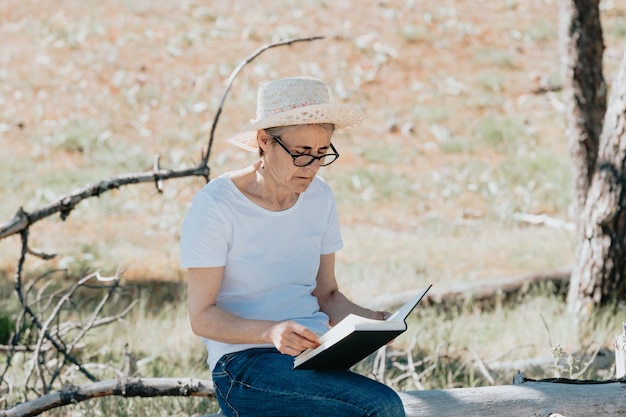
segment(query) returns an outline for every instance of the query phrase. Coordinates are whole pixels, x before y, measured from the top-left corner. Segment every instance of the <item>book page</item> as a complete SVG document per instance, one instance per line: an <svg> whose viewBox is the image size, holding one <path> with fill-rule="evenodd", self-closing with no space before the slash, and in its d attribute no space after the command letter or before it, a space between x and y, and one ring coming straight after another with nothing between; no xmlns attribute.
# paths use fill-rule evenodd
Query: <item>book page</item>
<svg viewBox="0 0 626 417"><path fill-rule="evenodd" d="M329 329L325 334L320 337L319 342L323 343L329 340L333 339L333 337L346 334L353 330L357 324L370 324L374 325L384 323L384 321L380 320L370 319L360 316L354 314L350 314L347 316L336 325Z"/></svg>
<svg viewBox="0 0 626 417"><path fill-rule="evenodd" d="M401 307L394 313L385 320L388 321L405 321L408 316L415 307L420 301L429 289L431 288L432 284L424 290L411 299Z"/></svg>

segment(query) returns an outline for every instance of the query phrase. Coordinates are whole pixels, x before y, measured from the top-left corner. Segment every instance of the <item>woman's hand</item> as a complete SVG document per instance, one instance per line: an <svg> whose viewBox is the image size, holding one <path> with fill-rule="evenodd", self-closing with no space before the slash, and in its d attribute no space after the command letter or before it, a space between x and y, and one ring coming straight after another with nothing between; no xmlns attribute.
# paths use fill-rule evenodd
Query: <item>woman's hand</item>
<svg viewBox="0 0 626 417"><path fill-rule="evenodd" d="M315 348L319 345L318 336L307 328L293 321L278 322L269 329L268 336L270 341L281 353L293 356L297 356L303 351L309 348Z"/></svg>
<svg viewBox="0 0 626 417"><path fill-rule="evenodd" d="M391 314L391 313L384 311L376 311L375 313L374 311L374 316L373 318L377 320L385 320L392 315Z"/></svg>

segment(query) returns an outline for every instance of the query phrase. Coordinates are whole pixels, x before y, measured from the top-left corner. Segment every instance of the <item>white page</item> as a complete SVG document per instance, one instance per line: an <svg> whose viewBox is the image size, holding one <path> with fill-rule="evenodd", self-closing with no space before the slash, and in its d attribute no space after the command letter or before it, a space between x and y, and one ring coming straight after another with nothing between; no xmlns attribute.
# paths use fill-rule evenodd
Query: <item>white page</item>
<svg viewBox="0 0 626 417"><path fill-rule="evenodd" d="M427 288L411 299L394 313L385 320L388 321L405 321L410 313L423 297L426 293L431 287L433 285L429 285Z"/></svg>

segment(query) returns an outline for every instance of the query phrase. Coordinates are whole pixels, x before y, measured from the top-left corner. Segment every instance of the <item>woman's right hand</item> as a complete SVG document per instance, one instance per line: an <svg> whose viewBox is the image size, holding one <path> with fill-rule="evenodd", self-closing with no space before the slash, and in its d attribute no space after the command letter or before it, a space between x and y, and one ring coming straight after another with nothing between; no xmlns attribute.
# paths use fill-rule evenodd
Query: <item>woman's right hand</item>
<svg viewBox="0 0 626 417"><path fill-rule="evenodd" d="M293 321L282 321L271 326L268 332L268 336L270 341L281 353L293 356L297 356L303 351L310 348L315 348L319 345L318 336L307 328Z"/></svg>

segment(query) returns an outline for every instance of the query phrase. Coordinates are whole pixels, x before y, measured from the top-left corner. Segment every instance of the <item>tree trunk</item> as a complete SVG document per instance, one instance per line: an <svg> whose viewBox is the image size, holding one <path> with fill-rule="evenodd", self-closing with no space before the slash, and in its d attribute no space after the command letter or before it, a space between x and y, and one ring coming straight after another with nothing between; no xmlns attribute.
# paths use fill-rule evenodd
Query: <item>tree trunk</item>
<svg viewBox="0 0 626 417"><path fill-rule="evenodd" d="M606 108L607 91L602 72L603 39L598 0L560 0L563 88L564 99L567 104L567 133L574 185L574 207L577 218L576 263L572 271L568 296L568 310L580 316L587 316L595 306L607 304L626 295L625 275L626 237L624 211L626 204L624 193L626 148L624 126L626 75L624 62L614 83L609 113Z"/></svg>
<svg viewBox="0 0 626 417"><path fill-rule="evenodd" d="M573 270L568 297L568 306L570 311L583 316L588 314L594 306L607 304L626 297L626 53L617 76L613 83L611 98L600 140L598 159L585 204L582 210L578 227L577 262Z"/></svg>
<svg viewBox="0 0 626 417"><path fill-rule="evenodd" d="M604 48L599 6L599 0L560 0L560 15L563 97L566 105L567 125L567 134L574 184L574 202L576 213L580 215L580 209L584 206L596 164L600 134L602 130L602 123L606 109L606 87L602 70L602 59Z"/></svg>

